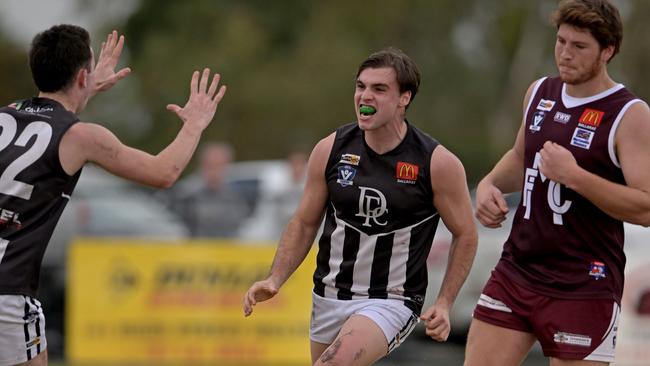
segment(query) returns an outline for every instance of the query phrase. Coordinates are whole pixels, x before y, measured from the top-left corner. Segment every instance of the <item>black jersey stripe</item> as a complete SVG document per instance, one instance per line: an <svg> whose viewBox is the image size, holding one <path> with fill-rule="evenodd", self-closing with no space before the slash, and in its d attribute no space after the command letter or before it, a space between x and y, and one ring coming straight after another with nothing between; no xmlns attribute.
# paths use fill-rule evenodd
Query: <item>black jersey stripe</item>
<svg viewBox="0 0 650 366"><path fill-rule="evenodd" d="M408 298L412 299L417 307L416 313L419 314L424 301L424 295L426 291L428 280L426 262L427 257L432 245L435 234L435 230L431 230L425 225L412 228L411 239L409 246L409 253L406 268L406 280L404 284L404 295ZM419 243L413 240L414 238L418 238ZM432 224L437 225L437 219ZM427 243L424 245L421 243Z"/></svg>
<svg viewBox="0 0 650 366"><path fill-rule="evenodd" d="M349 226L345 226L345 236L343 245L343 258L338 275L336 277L336 286L339 290L337 296L338 299L343 300L350 300L354 294L351 290L353 282L354 268L357 257L357 254L359 250L360 236L359 232L353 229Z"/></svg>
<svg viewBox="0 0 650 366"><path fill-rule="evenodd" d="M370 298L387 298L387 288L390 269L390 262L392 255L392 247L394 243L395 233L390 234L377 237L374 253L374 259L372 263L372 267L370 279L370 286L368 290L368 294Z"/></svg>
<svg viewBox="0 0 650 366"><path fill-rule="evenodd" d="M332 234L336 228L335 222L326 221L323 231L319 240L319 249L316 260L317 262L317 266L313 276L314 288L314 292L321 297L325 297L325 286L323 279L328 275L330 270L329 265L331 250L331 244ZM328 210L332 210L334 208L329 207Z"/></svg>

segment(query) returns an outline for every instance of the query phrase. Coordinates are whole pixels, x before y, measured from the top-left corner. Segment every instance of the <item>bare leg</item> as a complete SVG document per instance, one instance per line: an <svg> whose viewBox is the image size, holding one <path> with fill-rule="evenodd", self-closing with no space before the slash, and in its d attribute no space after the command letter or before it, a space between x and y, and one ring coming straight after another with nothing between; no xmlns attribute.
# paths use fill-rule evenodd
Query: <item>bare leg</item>
<svg viewBox="0 0 650 366"><path fill-rule="evenodd" d="M336 339L320 356L313 365L317 366L332 365L363 366L370 365L386 355L388 350L388 343L384 334L380 327L370 319L361 315L352 315L344 324Z"/></svg>
<svg viewBox="0 0 650 366"><path fill-rule="evenodd" d="M475 319L473 319L470 327L466 349L465 358L465 366L516 366L521 364L532 347L536 339L532 334L507 328L497 326Z"/></svg>
<svg viewBox="0 0 650 366"><path fill-rule="evenodd" d="M311 353L312 365L315 364L318 359L323 353L330 345L311 341L310 344Z"/></svg>

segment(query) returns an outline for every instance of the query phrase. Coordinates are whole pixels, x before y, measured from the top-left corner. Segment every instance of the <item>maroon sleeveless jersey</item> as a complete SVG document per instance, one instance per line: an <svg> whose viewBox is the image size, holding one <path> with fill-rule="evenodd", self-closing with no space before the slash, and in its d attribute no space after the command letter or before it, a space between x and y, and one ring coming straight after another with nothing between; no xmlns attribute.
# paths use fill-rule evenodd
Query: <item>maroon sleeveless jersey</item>
<svg viewBox="0 0 650 366"><path fill-rule="evenodd" d="M614 149L614 136L622 116L632 104L642 102L620 84L600 94L587 98L574 98L565 93L565 84L558 78L542 78L535 85L525 115L525 135L524 178L521 202L515 214L511 232L496 269L521 285L548 296L576 299L591 298L610 298L620 303L623 288L625 259L623 248L624 236L623 223L605 213L584 197L572 190L545 177L539 170L539 152L547 140L568 148L582 168L605 179L621 184L626 184Z"/></svg>

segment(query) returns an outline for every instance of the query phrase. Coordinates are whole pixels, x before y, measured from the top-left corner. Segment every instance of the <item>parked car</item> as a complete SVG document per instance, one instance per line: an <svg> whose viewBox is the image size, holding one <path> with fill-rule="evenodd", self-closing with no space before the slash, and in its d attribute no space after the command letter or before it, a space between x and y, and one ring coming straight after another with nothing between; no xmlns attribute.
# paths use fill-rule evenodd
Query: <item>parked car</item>
<svg viewBox="0 0 650 366"><path fill-rule="evenodd" d="M291 181L291 174L289 166L285 160L258 160L236 162L231 165L228 172L228 183L231 187L240 192L249 204L251 214L241 225L237 238L242 241L264 243L274 243L278 240L288 221L297 207L302 191L302 186Z"/></svg>
<svg viewBox="0 0 650 366"><path fill-rule="evenodd" d="M64 264L68 246L75 237L138 237L173 241L188 237L188 230L179 218L151 196L151 192L135 184L111 174L96 166L90 165L84 168L76 188L54 232L44 258L44 265L57 267Z"/></svg>

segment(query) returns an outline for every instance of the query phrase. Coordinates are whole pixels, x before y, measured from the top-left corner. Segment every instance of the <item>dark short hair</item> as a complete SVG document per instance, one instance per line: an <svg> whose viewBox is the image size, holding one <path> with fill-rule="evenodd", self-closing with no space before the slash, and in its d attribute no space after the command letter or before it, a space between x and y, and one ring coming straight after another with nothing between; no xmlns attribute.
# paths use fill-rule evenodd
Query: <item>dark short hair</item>
<svg viewBox="0 0 650 366"><path fill-rule="evenodd" d="M33 40L29 54L29 61L33 79L38 89L43 92L56 92L68 88L72 83L78 71L85 66L90 72L91 64L90 35L84 28L73 25L64 24L54 26L36 35Z"/></svg>
<svg viewBox="0 0 650 366"><path fill-rule="evenodd" d="M410 57L400 50L396 48L389 47L372 54L359 65L356 77L357 79L362 71L368 68L392 67L395 71L400 93L403 93L407 91L411 91L411 98L409 104L412 102L419 88L420 80L420 72L416 64Z"/></svg>
<svg viewBox="0 0 650 366"><path fill-rule="evenodd" d="M607 0L564 0L560 4L551 19L558 28L563 24L568 24L579 28L588 29L600 45L601 49L610 46L614 46L614 51L610 61L619 51L621 46L623 35L623 30L622 23L618 9Z"/></svg>

